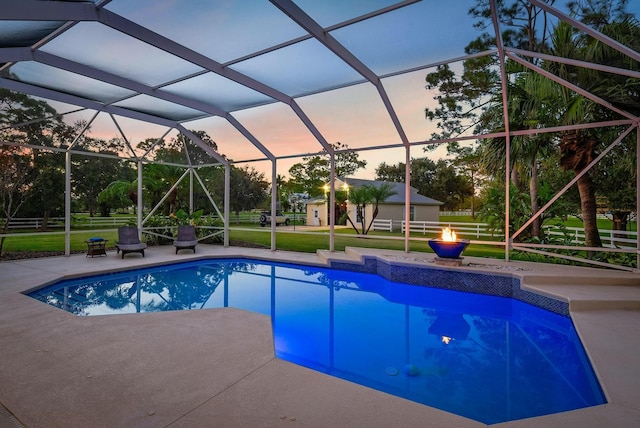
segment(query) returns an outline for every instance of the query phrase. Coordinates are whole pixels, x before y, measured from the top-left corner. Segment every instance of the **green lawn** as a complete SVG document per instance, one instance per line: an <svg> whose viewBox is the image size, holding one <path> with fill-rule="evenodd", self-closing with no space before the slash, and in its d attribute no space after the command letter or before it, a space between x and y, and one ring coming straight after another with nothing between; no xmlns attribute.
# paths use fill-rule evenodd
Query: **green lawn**
<svg viewBox="0 0 640 428"><path fill-rule="evenodd" d="M582 228L583 224L581 220L575 217L570 217L563 221L561 219L553 220L546 220L545 225L554 225L559 222L563 223L567 227L573 227ZM454 222L477 223L484 223L481 221L468 216L440 216L439 221L442 222ZM599 230L613 230L613 222L608 219L603 219L599 218L597 222ZM626 228L630 231L637 231L637 222L629 222Z"/></svg>
<svg viewBox="0 0 640 428"><path fill-rule="evenodd" d="M378 239L382 236L402 237L400 233L378 232L372 233L365 237L356 235L352 229L336 229L334 245L336 251L342 251L347 247L359 247L404 250L404 240L396 240ZM276 238L276 248L282 250L305 252L314 252L319 249L329 249L330 242L326 231L310 234L301 235L297 234L277 231ZM250 242L270 248L270 234L268 229L256 228L255 231L239 230L232 230L230 234L230 241L236 241ZM471 244L465 251L465 255L472 256L498 258L504 258L504 249L500 246ZM410 250L420 252L433 252L426 241L410 241ZM425 238L421 233L418 237Z"/></svg>
<svg viewBox="0 0 640 428"><path fill-rule="evenodd" d="M350 228L338 228L335 234L335 249L340 252L346 247L363 247L404 250L404 243L403 239L391 240L379 239L385 236L389 237L402 238L402 234L398 232L372 232L366 237L356 235L354 230ZM6 238L4 245L3 252L17 252L64 251L64 233L45 233L38 236L14 236ZM298 234L283 232L278 227L276 237L276 243L277 249L303 252L314 252L319 249L329 249L329 238L327 229L320 230L316 233ZM231 230L230 237L231 242L246 242L270 248L270 232L268 228L262 228L257 225L243 225L244 229L250 228L251 230ZM71 234L71 251L86 251L87 246L85 241L92 237L99 236L108 240L107 247L112 249L117 238L116 229L107 232L92 230L78 231ZM465 251L464 255L494 258L504 258L504 250L502 246L472 244ZM441 216L440 222L467 223L479 222L470 217L454 216ZM410 250L418 252L432 252L426 241L410 241ZM570 218L564 224L569 227L581 227L581 221L575 218ZM601 229L612 229L612 224L611 220L600 219L598 223ZM430 239L434 235L413 234L415 238ZM636 230L636 223L630 223L630 230ZM516 256L516 258L528 256Z"/></svg>
<svg viewBox="0 0 640 428"><path fill-rule="evenodd" d="M35 252L46 251L64 251L65 239L63 233L42 233L41 235L35 236L15 236L7 237L4 244L3 252L27 252L31 251ZM88 231L71 234L71 251L87 251L87 246L86 242L89 238L98 236L108 240L107 244L107 248L113 247L117 239L117 230L106 232L100 232Z"/></svg>

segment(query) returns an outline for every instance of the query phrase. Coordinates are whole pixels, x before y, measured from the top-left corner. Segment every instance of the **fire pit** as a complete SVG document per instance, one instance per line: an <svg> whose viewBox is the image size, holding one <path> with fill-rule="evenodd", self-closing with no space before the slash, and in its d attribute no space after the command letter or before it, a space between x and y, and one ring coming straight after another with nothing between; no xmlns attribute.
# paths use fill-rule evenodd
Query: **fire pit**
<svg viewBox="0 0 640 428"><path fill-rule="evenodd" d="M460 256L463 251L469 244L469 240L458 240L455 233L449 227L442 230L442 237L429 240L428 243L437 256L435 259L436 264L459 266L461 265L462 259Z"/></svg>

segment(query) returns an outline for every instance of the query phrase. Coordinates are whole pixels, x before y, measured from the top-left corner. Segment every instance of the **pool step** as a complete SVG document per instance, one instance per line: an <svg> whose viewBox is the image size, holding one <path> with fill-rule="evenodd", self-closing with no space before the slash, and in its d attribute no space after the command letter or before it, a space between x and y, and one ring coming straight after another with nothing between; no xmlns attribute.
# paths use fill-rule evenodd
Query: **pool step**
<svg viewBox="0 0 640 428"><path fill-rule="evenodd" d="M571 311L604 310L640 310L640 286L637 279L631 278L624 278L613 281L609 278L584 278L568 277L548 278L527 278L523 279L521 287L526 290L568 302Z"/></svg>
<svg viewBox="0 0 640 428"><path fill-rule="evenodd" d="M628 286L640 286L640 275L636 274L630 274L627 276L621 276L620 272L616 272L611 276L608 271L594 271L593 274L584 274L580 275L572 273L562 272L558 272L545 275L532 273L526 275L525 281L529 284L542 284L547 283L573 285L605 285Z"/></svg>
<svg viewBox="0 0 640 428"><path fill-rule="evenodd" d="M354 251L349 251L348 247L345 252L339 251L330 252L329 250L317 250L317 256L322 259L325 263L329 264L331 260L342 261L357 263L363 263L362 256Z"/></svg>

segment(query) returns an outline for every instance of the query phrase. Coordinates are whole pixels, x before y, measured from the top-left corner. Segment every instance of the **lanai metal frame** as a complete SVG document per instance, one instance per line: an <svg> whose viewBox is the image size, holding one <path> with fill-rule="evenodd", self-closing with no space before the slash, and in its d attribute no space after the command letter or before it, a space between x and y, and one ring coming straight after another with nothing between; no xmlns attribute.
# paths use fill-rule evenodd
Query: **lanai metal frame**
<svg viewBox="0 0 640 428"><path fill-rule="evenodd" d="M412 8L419 0L400 1L333 25L324 27L293 0L268 0L285 16L305 31L303 35L224 63L216 60L112 11L108 7L112 0L81 1L69 2L64 1L4 0L0 2L0 35L3 23L56 23L50 31L45 31L38 37L0 45L0 72L10 71L13 65L23 62L34 62L125 89L135 95L143 95L191 109L195 113L185 121L148 112L119 106L117 102L102 102L58 89L7 77L0 77L0 87L27 94L109 114L132 154L123 159L138 163L138 225L142 228L142 164L148 160L134 152L115 118L120 116L160 125L183 134L225 168L225 193L223 214L214 206L224 221L225 246L229 244L229 204L230 162L185 127L184 122L200 117L216 116L224 119L265 156L252 161L269 161L271 165L271 210L275 213L278 191L276 184L278 160L289 157L310 155L301 153L278 156L243 124L231 110L166 89L169 83L158 86L143 83L129 77L53 54L41 48L82 22L99 23L133 40L140 41L200 68L196 75L211 73L225 78L266 97L265 103L280 103L288 107L315 139L320 149L329 154L331 167L329 205L335 206L335 151L326 138L292 95L237 70L233 65L309 40L315 40L359 75L360 79L347 82L337 82L330 87L314 91L323 92L363 83L374 87L395 129L399 142L356 149L361 151L403 147L405 154L405 218L410 218L410 164L412 148L443 143L501 137L506 139L506 209L505 256L508 261L511 249L547 253L536 246L513 243L514 239L580 177L575 178L523 226L513 233L509 229L509 147L514 136L558 132L566 130L626 125L626 131L580 174L585 173L628 134L635 130L640 150L639 118L612 105L590 93L526 61L522 57L532 57L639 78L639 72L545 55L505 46L502 40L495 0L490 0L493 26L498 49L397 69L391 72L377 73L350 49L333 36L331 32L406 8ZM500 61L505 131L481 135L467 135L449 139L410 141L382 80L387 78L486 55L497 55ZM571 126L521 131L510 131L507 101L507 77L504 65L507 58L520 64L612 110L621 116L620 120ZM576 20L541 0L528 0L531 4L640 62L640 54ZM70 253L70 190L71 157L74 153L74 143L64 150L66 157L65 253ZM335 250L335 212L330 212L329 249ZM271 225L271 249L276 250L275 215ZM640 211L640 167L636 165L638 181L637 212ZM405 251L409 251L410 229L406 228L404 237ZM180 77L177 81L191 79L194 73ZM640 261L640 238L635 253ZM192 182L194 165L188 164ZM83 151L81 155L93 155Z"/></svg>

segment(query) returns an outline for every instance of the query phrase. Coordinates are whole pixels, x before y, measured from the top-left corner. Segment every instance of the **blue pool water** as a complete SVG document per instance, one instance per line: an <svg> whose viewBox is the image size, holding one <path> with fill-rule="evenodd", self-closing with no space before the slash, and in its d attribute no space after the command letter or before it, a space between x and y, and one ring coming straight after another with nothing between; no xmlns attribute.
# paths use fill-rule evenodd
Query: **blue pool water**
<svg viewBox="0 0 640 428"><path fill-rule="evenodd" d="M601 404L605 400L570 318L512 299L391 282L377 275L324 268L241 259L192 262L63 281L30 293L32 297L81 316L234 307L268 315L272 318L275 352L279 358L350 381L489 424L554 413Z"/></svg>

